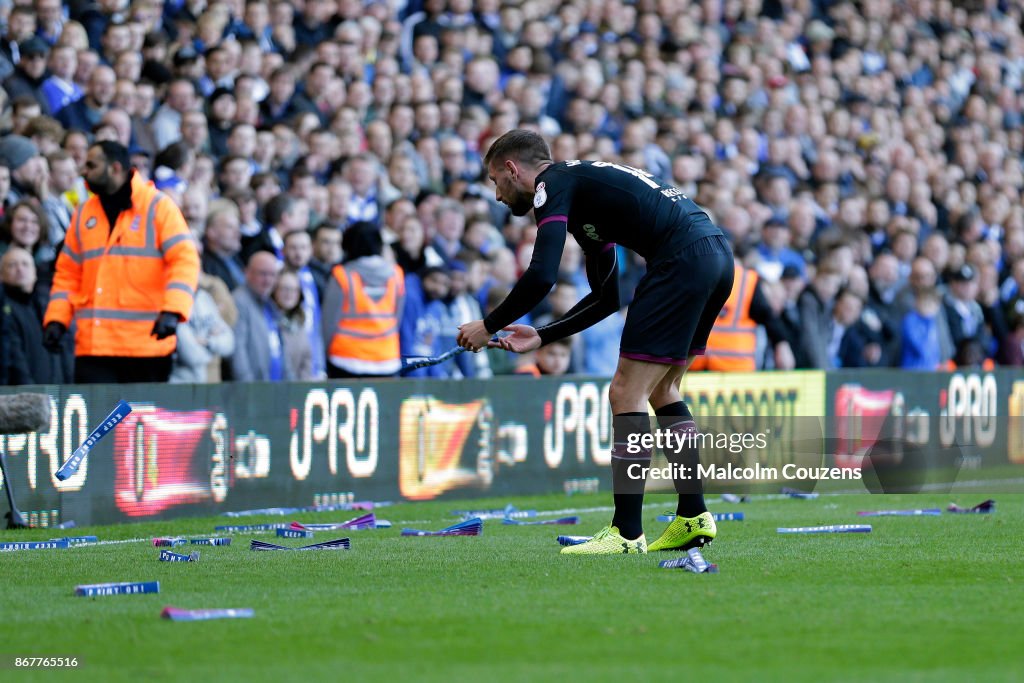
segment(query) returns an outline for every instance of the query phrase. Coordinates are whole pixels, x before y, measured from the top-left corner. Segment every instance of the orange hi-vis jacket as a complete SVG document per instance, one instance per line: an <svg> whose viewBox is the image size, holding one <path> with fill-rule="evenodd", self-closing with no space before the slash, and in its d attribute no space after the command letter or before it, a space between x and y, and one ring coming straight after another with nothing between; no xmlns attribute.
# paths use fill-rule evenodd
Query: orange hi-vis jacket
<svg viewBox="0 0 1024 683"><path fill-rule="evenodd" d="M98 197L93 196L79 206L73 217L58 259L44 324L59 322L69 328L73 319L76 323L75 352L77 356L160 357L172 354L176 347L176 336L158 340L151 333L155 321L161 311L176 313L185 321L190 316L200 271L199 254L183 215L173 201L135 173L131 182L131 208L121 212L112 231Z"/></svg>
<svg viewBox="0 0 1024 683"><path fill-rule="evenodd" d="M756 370L756 331L757 325L751 318L749 313L751 303L758 280L756 271L736 265L735 269L734 284L732 291L709 336L705 356L697 358L691 369L716 371L751 372Z"/></svg>
<svg viewBox="0 0 1024 683"><path fill-rule="evenodd" d="M382 296L378 298L369 295L359 272L337 264L332 271L332 276L341 290L342 308L328 346L328 357L332 365L351 374L380 375L394 374L401 369L399 330L400 316L405 294L404 276L400 267L394 265L394 271L388 279Z"/></svg>

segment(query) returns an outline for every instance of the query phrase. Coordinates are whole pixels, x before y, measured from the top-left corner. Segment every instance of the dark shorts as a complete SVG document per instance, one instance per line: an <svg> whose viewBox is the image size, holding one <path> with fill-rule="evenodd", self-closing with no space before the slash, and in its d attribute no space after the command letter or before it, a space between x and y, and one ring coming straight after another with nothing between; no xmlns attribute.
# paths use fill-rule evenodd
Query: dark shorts
<svg viewBox="0 0 1024 683"><path fill-rule="evenodd" d="M620 347L620 356L635 360L684 366L688 357L703 354L712 328L731 293L734 276L734 262L731 249L724 237L716 235L703 238L685 248L680 254L662 261L652 267L640 281L628 310Z"/></svg>

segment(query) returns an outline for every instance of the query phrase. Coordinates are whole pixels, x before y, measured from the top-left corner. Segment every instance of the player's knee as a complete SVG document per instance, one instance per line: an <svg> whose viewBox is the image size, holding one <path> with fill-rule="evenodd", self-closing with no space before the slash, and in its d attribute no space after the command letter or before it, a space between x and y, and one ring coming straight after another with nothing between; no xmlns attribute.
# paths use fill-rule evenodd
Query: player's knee
<svg viewBox="0 0 1024 683"><path fill-rule="evenodd" d="M632 396L627 380L623 379L620 373L615 373L609 386L609 401L614 412L622 412L627 410L624 406L635 401L635 396Z"/></svg>

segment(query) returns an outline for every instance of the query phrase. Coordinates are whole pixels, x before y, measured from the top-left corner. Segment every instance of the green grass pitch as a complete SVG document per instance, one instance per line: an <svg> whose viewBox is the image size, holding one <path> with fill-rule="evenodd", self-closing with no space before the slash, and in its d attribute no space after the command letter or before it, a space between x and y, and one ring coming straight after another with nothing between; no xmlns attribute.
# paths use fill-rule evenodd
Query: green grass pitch
<svg viewBox="0 0 1024 683"><path fill-rule="evenodd" d="M176 681L615 681L1002 681L1021 680L1024 645L1024 495L1000 494L996 514L858 519L857 510L974 505L986 495L824 496L816 500L774 499L710 506L714 512L744 511L746 521L719 523L719 539L703 553L722 570L714 576L657 568L658 561L680 555L561 557L557 534L589 535L608 522L609 511L584 512L580 526L513 527L488 519L481 537L401 538L401 527L438 529L454 522L451 509L515 506L543 510L608 506L609 494L401 504L376 510L394 528L351 532L317 532L314 541L350 536L352 550L297 553L256 553L247 548L252 537L294 546L309 542L236 532L231 547L185 546L174 551L201 550L200 563L161 563L151 542L0 553L0 652L5 660L0 680ZM94 534L105 540L177 535L214 535L214 524L292 521L293 517L214 518L116 526L0 533L0 540L42 540L58 535ZM158 618L164 605L187 608L250 607L257 612L253 619L176 623ZM72 595L77 583L160 580L161 594L85 598ZM776 526L871 523L871 534L781 536ZM12 656L78 656L77 671L12 670ZM655 515L674 506L671 497L653 496L644 511L649 542L663 527ZM361 513L297 514L300 521L342 521Z"/></svg>

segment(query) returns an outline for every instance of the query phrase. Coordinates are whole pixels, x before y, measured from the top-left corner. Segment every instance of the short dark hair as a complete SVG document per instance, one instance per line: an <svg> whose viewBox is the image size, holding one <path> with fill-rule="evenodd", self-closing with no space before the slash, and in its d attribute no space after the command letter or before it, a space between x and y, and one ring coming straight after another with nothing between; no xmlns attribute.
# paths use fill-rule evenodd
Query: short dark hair
<svg viewBox="0 0 1024 683"><path fill-rule="evenodd" d="M312 238L315 240L319 233L323 231L331 231L340 234L342 231L336 226L326 221L322 221L312 228L309 232Z"/></svg>
<svg viewBox="0 0 1024 683"><path fill-rule="evenodd" d="M289 173L290 186L295 186L296 181L308 178L315 178L314 174L304 165L296 162L296 164Z"/></svg>
<svg viewBox="0 0 1024 683"><path fill-rule="evenodd" d="M552 156L548 145L544 138L535 132L525 129L514 129L503 134L491 144L484 159L484 165L486 169L495 161L503 161L507 159L515 159L525 164L536 165L545 161L552 161Z"/></svg>
<svg viewBox="0 0 1024 683"><path fill-rule="evenodd" d="M344 263L366 256L379 255L383 252L383 241L379 227L372 223L360 221L351 225L343 232L342 245L344 256Z"/></svg>
<svg viewBox="0 0 1024 683"><path fill-rule="evenodd" d="M164 166L176 171L182 168L188 162L191 151L185 142L179 141L169 145L158 152L154 161L155 167Z"/></svg>
<svg viewBox="0 0 1024 683"><path fill-rule="evenodd" d="M115 163L120 163L126 171L131 167L130 162L130 158L127 147L115 141L109 140L102 140L104 141L95 142L90 146L100 148L108 164Z"/></svg>
<svg viewBox="0 0 1024 683"><path fill-rule="evenodd" d="M291 211L296 200L286 193L282 193L275 196L268 201L264 210L265 216L265 221L268 226L276 226L281 220L285 213Z"/></svg>

